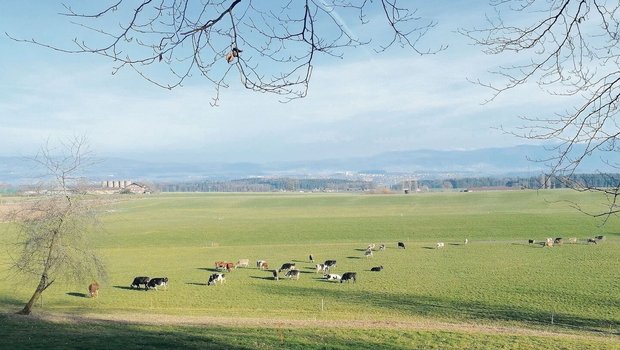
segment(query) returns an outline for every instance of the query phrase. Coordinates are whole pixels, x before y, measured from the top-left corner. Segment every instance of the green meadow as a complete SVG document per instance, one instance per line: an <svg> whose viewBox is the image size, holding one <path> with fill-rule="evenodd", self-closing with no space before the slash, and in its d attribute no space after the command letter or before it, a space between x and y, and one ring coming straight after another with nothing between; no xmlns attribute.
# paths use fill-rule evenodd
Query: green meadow
<svg viewBox="0 0 620 350"><path fill-rule="evenodd" d="M606 201L592 194L558 190L391 195L298 193L248 194L195 193L116 197L101 210L102 230L89 236L104 259L110 276L102 284L98 298L86 298L86 284L56 283L47 291L33 312L47 317L26 319L12 315L27 301L37 281L23 281L2 268L0 290L0 337L26 333L14 346L25 348L56 348L79 347L98 348L97 343L103 340L106 349L127 346L146 348L204 348L204 344L223 349L287 348L514 349L620 349L620 221L614 216L605 223L577 211L571 203L579 203L585 210L602 210ZM331 258L339 261L333 273L358 272L358 283L326 282L307 258L311 253L319 263ZM235 261L248 258L251 266L226 273L226 284L206 286L215 261ZM287 262L295 262L302 275L298 280L274 280L270 272L256 269L255 260L267 260L272 270ZM168 290L152 291L129 289L134 276L169 277ZM9 223L1 225L4 251L0 253L0 262L6 268L14 239ZM547 237L578 237L578 243L545 248L538 244L528 244L528 239L543 240ZM369 243L385 244L387 248L366 259L363 253ZM214 325L187 324L203 317L215 318ZM598 244L587 244L585 239L600 235L607 237ZM68 343L47 339L53 334L65 334ZM131 322L137 315L148 315L148 322ZM67 320L67 314L81 317L79 325ZM371 266L385 266L382 272L370 272ZM242 325L230 325L229 320L248 320ZM405 242L407 249L397 249L397 241ZM104 314L106 321L88 321ZM445 242L445 248L437 249L436 242ZM132 334L144 336L137 344ZM3 202L11 202L11 197L0 197ZM64 315L59 322L53 315Z"/></svg>

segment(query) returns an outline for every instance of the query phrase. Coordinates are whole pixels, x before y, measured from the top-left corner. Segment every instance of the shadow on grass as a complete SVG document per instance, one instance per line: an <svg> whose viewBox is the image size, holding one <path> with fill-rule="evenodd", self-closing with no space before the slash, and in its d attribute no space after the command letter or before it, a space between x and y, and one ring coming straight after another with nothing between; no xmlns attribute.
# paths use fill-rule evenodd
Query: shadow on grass
<svg viewBox="0 0 620 350"><path fill-rule="evenodd" d="M25 305L28 300L21 300L8 296L4 296L0 297L0 305L4 307L8 307L12 308L17 307L21 308Z"/></svg>
<svg viewBox="0 0 620 350"><path fill-rule="evenodd" d="M272 327L201 327L185 325L167 326L134 324L121 321L81 319L77 316L74 321L64 322L53 322L34 316L25 316L0 313L0 335L12 349L44 349L48 350L69 349L200 349L223 350L286 349L354 349L363 350L419 348L433 339L433 332L420 340L420 333L415 333L416 338L412 338L413 334L399 337L402 332L390 331L392 341L386 343L385 330L352 329L346 330L325 328L319 332L315 329L288 329L276 326ZM456 346L445 346L450 350L463 348Z"/></svg>
<svg viewBox="0 0 620 350"><path fill-rule="evenodd" d="M551 312L527 308L488 304L483 302L455 300L445 298L407 294L395 294L387 292L380 292L358 291L345 288L330 290L330 297L356 305L365 305L370 308L384 308L390 310L397 310L408 313L414 316L426 316L440 318L447 318L468 321L513 321L536 324L551 325ZM620 323L611 319L582 317L566 314L554 313L554 326L567 329L576 328L586 331L612 335L620 335ZM319 289L304 287L295 287L283 286L275 290L269 290L274 294L290 295L295 293L305 295L312 299L322 298L324 292ZM362 280L357 283L364 283Z"/></svg>
<svg viewBox="0 0 620 350"><path fill-rule="evenodd" d="M123 286L115 285L114 288L126 290L139 291L144 291L148 289L140 288L136 288L128 286Z"/></svg>
<svg viewBox="0 0 620 350"><path fill-rule="evenodd" d="M433 246L425 246L421 248L426 249L428 249L432 250L437 248Z"/></svg>
<svg viewBox="0 0 620 350"><path fill-rule="evenodd" d="M71 292L66 293L67 295L75 297L79 297L86 298L87 296L87 294L85 293Z"/></svg>
<svg viewBox="0 0 620 350"><path fill-rule="evenodd" d="M349 259L362 259L361 257L355 256L349 256L345 258Z"/></svg>
<svg viewBox="0 0 620 350"><path fill-rule="evenodd" d="M187 282L184 284L191 285L201 286L205 286L209 285L207 283L197 282Z"/></svg>
<svg viewBox="0 0 620 350"><path fill-rule="evenodd" d="M274 275L269 275L271 276L249 276L254 279L270 280L274 280L276 279L272 276Z"/></svg>

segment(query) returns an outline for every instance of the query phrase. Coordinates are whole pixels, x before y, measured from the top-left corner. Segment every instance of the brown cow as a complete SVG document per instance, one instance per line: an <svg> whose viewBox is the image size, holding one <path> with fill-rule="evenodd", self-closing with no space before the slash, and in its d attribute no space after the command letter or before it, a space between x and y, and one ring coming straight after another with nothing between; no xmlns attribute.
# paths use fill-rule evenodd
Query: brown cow
<svg viewBox="0 0 620 350"><path fill-rule="evenodd" d="M92 283L88 286L89 297L97 297L98 295L98 291L100 287L98 283L96 281Z"/></svg>

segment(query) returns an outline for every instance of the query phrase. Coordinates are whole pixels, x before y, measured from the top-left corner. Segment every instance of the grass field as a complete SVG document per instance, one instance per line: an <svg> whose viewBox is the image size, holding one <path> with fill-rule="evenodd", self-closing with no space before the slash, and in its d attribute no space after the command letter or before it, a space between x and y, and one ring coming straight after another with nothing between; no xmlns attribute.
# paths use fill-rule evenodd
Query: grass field
<svg viewBox="0 0 620 350"><path fill-rule="evenodd" d="M178 347L200 348L207 342L214 348L417 348L458 349L463 348L620 349L620 221L614 217L601 227L600 221L576 212L567 201L578 202L587 208L596 209L602 200L590 194L555 190L535 191L411 194L407 195L317 194L164 194L145 197L120 197L101 212L105 231L90 237L107 262L109 274L97 299L85 298L86 285L56 284L46 292L35 313L46 316L27 321L9 314L21 308L34 289L33 281L16 283L4 269L0 275L6 281L0 285L0 308L4 313L0 336L30 330L35 335L15 344L19 347L49 346L48 333L66 334L73 344L82 344L96 334L107 341L124 341L137 347L158 348L159 336ZM325 282L307 259L311 252L317 260L338 259L337 273L354 270L360 276L356 284ZM252 266L229 273L225 285L205 286L215 260L234 261L248 257ZM265 258L273 268L285 262L295 262L302 272L301 279L274 281L269 272L257 270L251 262ZM128 288L134 276L170 277L168 291L136 291ZM578 237L581 242L550 248L527 244L528 239L542 240L547 237ZM385 243L388 248L366 259L362 251L370 243ZM605 234L606 240L597 245L586 245L585 238ZM10 229L5 223L2 238L4 247L13 240ZM131 343L133 334L144 334L144 344ZM384 265L383 272L369 272L370 267ZM395 248L398 240L408 244L405 250ZM3 252L0 260L6 267L8 253ZM435 249L435 242L445 242L444 249ZM80 319L77 325L67 314Z"/></svg>

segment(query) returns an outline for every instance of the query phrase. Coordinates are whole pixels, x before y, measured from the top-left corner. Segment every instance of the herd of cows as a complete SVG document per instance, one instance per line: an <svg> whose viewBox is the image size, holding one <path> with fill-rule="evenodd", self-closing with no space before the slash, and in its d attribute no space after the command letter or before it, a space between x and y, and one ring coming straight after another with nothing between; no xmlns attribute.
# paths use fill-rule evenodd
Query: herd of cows
<svg viewBox="0 0 620 350"><path fill-rule="evenodd" d="M324 278L329 281L339 281L340 283L352 281L357 282L357 272L345 272L342 275L330 272L337 266L337 260L331 259L315 265L316 273L323 273ZM139 276L134 278L130 286L131 289L141 289L148 290L152 289L156 290L160 287L167 289L169 279L165 277L150 278L146 276ZM299 279L301 272L297 267L295 263L289 262L281 265L279 269L270 270L274 280L279 280L281 277L295 280ZM216 270L225 270L230 272L237 267L249 267L249 259L240 259L237 263L218 261L215 262L214 266ZM208 286L225 283L226 277L223 272L217 272L210 275L207 282ZM99 286L95 281L88 286L89 296L93 297L97 296ZM256 268L263 270L268 270L270 264L265 260L256 260ZM376 244L369 244L364 253L365 257L372 257L376 247ZM370 271L379 272L383 270L383 266L375 266L370 268ZM405 249L405 244L399 241L396 248ZM381 244L377 250L381 251L385 250L385 244ZM314 257L310 253L309 260L314 263Z"/></svg>
<svg viewBox="0 0 620 350"><path fill-rule="evenodd" d="M539 244L543 247L553 247L555 243L555 245L561 245L564 243L564 239L561 237L554 238L556 239L551 238L547 238L545 241L539 242L533 239L528 240L528 244ZM605 239L605 236L597 236L593 238L587 238L586 244L594 243L592 244L597 244ZM568 237L568 243L574 244L578 243L577 237Z"/></svg>
<svg viewBox="0 0 620 350"><path fill-rule="evenodd" d="M336 266L338 260L331 259L315 265L316 273L323 273L324 280L342 282L357 281L357 272L346 272L341 275L331 272ZM214 268L219 271L210 275L207 282L207 286L212 286L218 283L223 284L226 280L226 275L222 272L218 272L225 270L229 272L239 267L249 267L249 259L240 259L237 263L221 261L215 261ZM150 278L146 276L138 276L133 279L130 288L134 288L139 289L143 287L146 291L152 289L156 290L160 287L167 289L169 279L165 277ZM297 267L295 263L288 262L281 265L280 269L269 270L271 272L274 280L279 280L281 277L295 280L299 279L301 272ZM540 243L532 239L528 240L528 244L540 244L544 247L551 247L554 245L560 245L564 242L564 238L548 238ZM375 250L382 251L386 249L385 244L381 244L376 250L376 244L370 244L364 251L364 257L372 257ZM88 287L89 296L94 297L98 296L99 284L93 281ZM268 270L270 264L265 260L256 260L256 267L261 270ZM603 236L595 236L597 237L587 239L587 243L592 243L596 244L606 238ZM374 266L369 269L373 272L379 272L383 270L383 266ZM399 241L396 248L405 249L405 244ZM435 248L442 248L445 246L443 242L438 242ZM577 243L577 238L569 238L568 243ZM314 257L310 253L308 260L314 264ZM467 244L469 240L465 239L464 243Z"/></svg>
<svg viewBox="0 0 620 350"><path fill-rule="evenodd" d="M345 272L342 275L330 272L337 266L337 260L331 259L315 265L316 273L323 273L324 278L329 281L336 281L341 283L353 281L354 284L357 280L357 272ZM274 280L279 280L281 277L295 280L299 279L301 272L293 262L288 262L281 265L279 269L270 270ZM225 270L229 272L238 267L249 267L249 259L241 259L236 263L221 261L217 261L213 264L216 270ZM226 279L226 275L222 272L217 272L210 275L207 284L208 286L215 285L219 282L221 284L225 283ZM263 270L268 270L270 264L265 260L256 260L256 268ZM365 257L372 257L376 247L376 244L369 244L364 253ZM378 272L383 270L383 266L374 266L369 271ZM405 244L402 242L397 242L397 248L401 249L405 249ZM377 250L381 251L385 250L385 244L381 244ZM311 253L308 260L314 264L314 257Z"/></svg>

